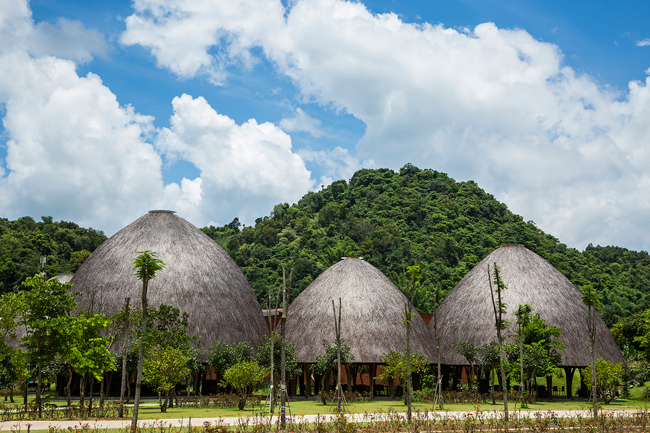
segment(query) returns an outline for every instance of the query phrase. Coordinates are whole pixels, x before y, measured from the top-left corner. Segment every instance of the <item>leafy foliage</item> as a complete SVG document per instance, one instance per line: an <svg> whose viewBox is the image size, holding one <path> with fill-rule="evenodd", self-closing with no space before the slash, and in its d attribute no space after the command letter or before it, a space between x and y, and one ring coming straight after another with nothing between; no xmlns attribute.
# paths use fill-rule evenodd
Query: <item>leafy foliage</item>
<svg viewBox="0 0 650 433"><path fill-rule="evenodd" d="M406 380L407 372L406 363L407 359L405 354L397 352L391 350L389 353L382 355L382 361L386 364L382 366L382 373L376 378L383 379L395 379ZM424 355L418 352L416 352L411 354L411 373L421 373L425 371L428 364L424 357Z"/></svg>
<svg viewBox="0 0 650 433"><path fill-rule="evenodd" d="M293 343L287 343L285 346L285 368L287 381L298 375L303 372L298 367L298 362L295 353L295 347ZM271 348L271 338L265 335L263 338L263 342L258 349L256 358L261 366L270 368L271 362L270 356ZM275 338L273 350L274 354L274 378L279 379L281 372L281 351L280 347L281 343L281 337L279 333L275 332Z"/></svg>
<svg viewBox="0 0 650 433"><path fill-rule="evenodd" d="M264 381L266 377L269 373L269 369L261 366L255 361L242 361L228 368L224 373L224 378L221 384L224 386L231 385L236 389L240 391L240 400L238 406L239 410L243 410L246 402L248 392L248 388L256 385Z"/></svg>
<svg viewBox="0 0 650 433"><path fill-rule="evenodd" d="M614 399L618 393L618 388L620 384L620 380L623 373L623 368L621 365L613 363L603 359L598 359L596 362L596 387L598 396L604 400L607 405ZM581 370L581 375L590 390L592 386L591 369L587 367Z"/></svg>
<svg viewBox="0 0 650 433"><path fill-rule="evenodd" d="M474 265L500 245L510 243L520 244L545 258L578 286L590 284L598 287L603 299L599 312L609 326L637 311L647 308L650 291L650 256L645 252L636 252L618 247L588 246L583 253L568 247L511 211L472 181L456 182L443 173L406 164L398 173L388 169L363 169L356 172L349 181L339 180L320 191L307 193L296 205L277 204L269 216L257 220L254 227L240 226L238 220L221 227L210 226L203 230L228 251L242 269L262 305L268 298L268 288L281 285L281 268L295 268L294 286L299 293L324 270L345 256L362 256L389 277L399 288L402 284L402 260L407 263L417 262L422 270L421 283L415 293L414 305L420 313L434 313L434 294L439 302Z"/></svg>
<svg viewBox="0 0 650 433"><path fill-rule="evenodd" d="M142 382L150 386L160 394L164 393L165 397L164 401L160 401L161 412L166 412L167 404L169 397L169 392L191 372L187 365L191 358L184 355L183 351L173 347L167 346L165 347L155 347L149 350L144 361Z"/></svg>
<svg viewBox="0 0 650 433"><path fill-rule="evenodd" d="M0 293L20 290L22 282L42 270L39 263L41 256L47 256L45 271L47 276L54 276L60 273L70 272L74 273L91 253L103 242L107 239L103 232L90 228L83 228L72 222L60 221L55 223L51 217L41 217L42 221L37 222L30 217L26 216L13 221L0 217Z"/></svg>

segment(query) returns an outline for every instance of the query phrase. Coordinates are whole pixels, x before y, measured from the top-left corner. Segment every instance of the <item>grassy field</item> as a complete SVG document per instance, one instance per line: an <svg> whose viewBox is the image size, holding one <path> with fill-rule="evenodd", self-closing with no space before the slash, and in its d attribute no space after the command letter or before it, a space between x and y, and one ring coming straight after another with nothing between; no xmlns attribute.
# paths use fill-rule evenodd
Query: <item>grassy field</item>
<svg viewBox="0 0 650 433"><path fill-rule="evenodd" d="M261 406L239 410L235 407L229 408L168 408L166 413L161 412L156 400L146 399L140 407L140 419L149 420L147 419L212 418L255 415L265 409ZM367 413L394 411L401 412L405 411L406 407L402 400L377 399L369 402L357 402L348 404L349 412L356 413ZM575 400L543 400L529 406L525 411L540 411L579 410L588 409L588 404L585 400L576 398ZM336 410L335 405L330 412L330 405L324 405L314 399L306 400L298 397L289 402L290 412L295 416L311 414L329 414ZM479 406L468 404L445 404L445 411L475 411L479 408L483 411L499 411L504 409L502 404L493 405L488 403ZM625 409L633 409L645 406L644 402L636 400L617 400L607 405L603 405L604 410ZM433 410L431 403L413 403L413 411ZM65 401L52 401L58 405L65 405ZM510 402L509 409L514 411L514 404ZM95 400L94 405L99 404Z"/></svg>

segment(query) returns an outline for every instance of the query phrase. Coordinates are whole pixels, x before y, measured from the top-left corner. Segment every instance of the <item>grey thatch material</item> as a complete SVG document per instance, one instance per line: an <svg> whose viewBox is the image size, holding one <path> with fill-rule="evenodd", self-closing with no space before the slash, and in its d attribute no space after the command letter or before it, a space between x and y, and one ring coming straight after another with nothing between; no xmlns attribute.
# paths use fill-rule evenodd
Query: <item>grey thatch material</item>
<svg viewBox="0 0 650 433"><path fill-rule="evenodd" d="M563 274L540 256L521 246L515 245L506 245L492 252L466 275L447 296L441 305L437 314L439 323L445 316L445 323L441 336L441 363L451 365L469 365L465 358L452 347L452 343L469 342L480 345L496 340L495 321L488 280L487 268L489 263L491 273L495 262L500 268L500 274L508 289L502 293L508 312L506 318L511 324L504 334L514 334L516 319L512 313L517 309L519 304L530 304L546 323L563 329L559 340L565 344L562 359L563 365L568 367L587 366L590 362L590 354L586 316L587 310L581 299L582 294ZM619 363L624 362L612 335L598 315L596 350L596 357ZM433 341L433 318L428 326Z"/></svg>
<svg viewBox="0 0 650 433"><path fill-rule="evenodd" d="M382 363L381 355L391 350L405 352L406 330L404 320L406 297L382 272L364 260L356 259L345 259L330 267L308 286L289 306L286 325L286 333L288 341L294 344L297 358L299 363L313 363L318 355L325 355L321 340L326 339L331 343L335 341L333 299L338 309L338 298L342 299L341 337L350 348L356 363ZM412 349L429 356L430 344L426 327L420 316L415 312L412 322Z"/></svg>
<svg viewBox="0 0 650 433"><path fill-rule="evenodd" d="M247 340L256 346L267 331L260 307L252 290L244 275L232 259L220 246L201 231L185 220L169 212L149 212L117 233L97 248L75 274L72 280L75 292L81 292L78 309L111 315L123 307L125 297L131 296L131 305L140 305L142 283L134 275L132 263L138 252L145 250L155 251L166 266L149 283L148 294L149 305L155 306L165 303L190 314L188 332L201 340L203 348L208 348L213 338L233 344Z"/></svg>
<svg viewBox="0 0 650 433"><path fill-rule="evenodd" d="M49 280L55 279L59 281L61 283L66 283L71 282L72 278L73 278L74 274L70 273L60 273L62 274L57 274L57 275L50 278Z"/></svg>

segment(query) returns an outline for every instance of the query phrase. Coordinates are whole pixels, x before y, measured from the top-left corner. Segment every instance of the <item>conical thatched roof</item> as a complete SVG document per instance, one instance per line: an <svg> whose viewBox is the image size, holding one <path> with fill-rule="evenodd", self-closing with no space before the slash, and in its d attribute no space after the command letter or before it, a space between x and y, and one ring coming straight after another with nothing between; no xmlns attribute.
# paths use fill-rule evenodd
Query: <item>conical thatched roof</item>
<svg viewBox="0 0 650 433"><path fill-rule="evenodd" d="M147 296L149 305L156 306L165 303L189 314L188 333L199 338L203 348L208 348L212 340L219 340L234 344L246 340L257 346L261 341L261 336L267 332L260 306L244 275L228 254L216 243L201 231L185 220L168 211L152 211L121 230L96 249L75 274L72 280L75 292L82 292L78 308L111 315L123 307L126 296L131 297L131 305L140 305L142 283L134 275L132 264L138 252L146 250L157 252L165 266L149 284Z"/></svg>
<svg viewBox="0 0 650 433"><path fill-rule="evenodd" d="M61 283L66 283L71 282L72 278L73 278L74 274L70 273L60 273L62 274L57 274L57 275L50 278L49 280L55 279L59 281Z"/></svg>
<svg viewBox="0 0 650 433"><path fill-rule="evenodd" d="M313 363L318 355L325 355L321 340L326 339L332 344L335 340L334 315L332 304L333 299L338 310L339 298L342 302L341 327L341 337L350 348L356 363L382 363L381 355L391 350L405 352L406 329L404 324L405 306L407 299L397 287L378 269L361 259L344 259L326 270L315 280L290 304L287 315L286 332L288 341L294 344L298 362ZM421 352L427 357L430 352L430 343L425 324L415 310L412 322L412 350Z"/></svg>
<svg viewBox="0 0 650 433"><path fill-rule="evenodd" d="M437 313L438 323L444 318L445 322L441 335L441 363L452 365L468 365L467 360L452 347L452 343L469 342L480 345L496 340L495 320L488 279L488 264L493 275L494 262L500 267L500 275L508 289L503 292L503 299L507 306L508 314L505 319L511 323L504 335L514 334L516 319L512 313L517 309L519 304L530 304L547 324L561 328L560 341L565 344L562 357L563 366L587 366L590 362L590 352L586 317L588 308L581 301L582 294L564 275L544 259L526 248L516 245L505 245L491 253L468 273L445 298ZM598 315L597 328L596 357L619 363L624 362L612 336L602 320ZM433 339L433 319L428 326Z"/></svg>

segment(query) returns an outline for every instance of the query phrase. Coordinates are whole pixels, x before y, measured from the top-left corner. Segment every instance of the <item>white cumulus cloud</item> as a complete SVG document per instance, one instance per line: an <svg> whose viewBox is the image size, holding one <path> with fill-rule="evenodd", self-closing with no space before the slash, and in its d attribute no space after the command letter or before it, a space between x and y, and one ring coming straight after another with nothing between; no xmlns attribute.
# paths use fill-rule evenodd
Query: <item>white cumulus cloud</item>
<svg viewBox="0 0 650 433"><path fill-rule="evenodd" d="M203 97L194 98L185 94L172 100L174 112L170 120L170 127L161 129L155 145L170 158L179 158L193 163L201 172L203 201L207 212L220 218L238 216L245 221L252 221L258 216L267 214L274 204L283 201L295 201L312 187L311 175L300 156L292 151L291 138L275 125L268 123L258 124L253 118L239 126L230 118L215 111Z"/></svg>
<svg viewBox="0 0 650 433"><path fill-rule="evenodd" d="M317 138L323 136L324 132L320 128L321 124L320 120L314 118L305 113L301 108L297 108L295 116L288 118L282 118L278 125L284 130L288 132L300 131L308 133Z"/></svg>
<svg viewBox="0 0 650 433"><path fill-rule="evenodd" d="M396 14L371 14L362 3L337 0L297 0L285 8L279 0L205 1L174 0L137 0L122 40L149 47L159 64L186 78L218 70L223 84L225 68L235 63L254 68L253 52L259 52L274 64L278 72L291 78L303 99L349 113L367 124L366 133L357 146L357 158L373 160L376 165L397 168L407 162L444 171L459 179L473 179L525 217L572 246L583 247L590 242L650 249L647 147L644 139L650 132L648 82L631 82L628 92L621 95L600 87L591 77L579 74L564 64L560 47L539 41L522 29L502 29L489 22L461 32L439 25L405 23Z"/></svg>
<svg viewBox="0 0 650 433"><path fill-rule="evenodd" d="M78 75L76 62L86 61L101 51L103 37L76 22L60 19L56 25L33 23L27 1L0 2L0 90L0 104L4 109L2 121L8 141L0 175L0 208L6 218L47 215L104 230L111 234L151 209L173 209L199 227L212 220L227 222L235 216L248 223L265 214L278 202L295 200L311 187L310 175L300 156L292 152L290 136L270 123L259 124L253 119L241 125L214 111L203 98L194 99L186 95L173 99L174 111L169 128L154 129L152 117L137 113L133 107L120 104L117 98L96 74ZM201 169L201 176L194 179L183 178L180 183L165 183L161 172L163 155L168 160L183 158ZM35 49L34 41L42 41Z"/></svg>

